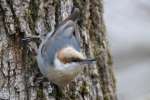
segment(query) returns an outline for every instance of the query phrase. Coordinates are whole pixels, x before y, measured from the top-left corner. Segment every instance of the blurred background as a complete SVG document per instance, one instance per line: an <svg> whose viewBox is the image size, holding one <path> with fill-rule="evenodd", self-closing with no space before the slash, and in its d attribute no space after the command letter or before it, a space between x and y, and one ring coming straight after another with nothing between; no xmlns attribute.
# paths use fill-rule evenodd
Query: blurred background
<svg viewBox="0 0 150 100"><path fill-rule="evenodd" d="M109 43L111 47L114 61L114 66L116 70L117 86L117 91L119 95L119 100L150 100L150 0L104 0L104 15L109 41Z"/></svg>

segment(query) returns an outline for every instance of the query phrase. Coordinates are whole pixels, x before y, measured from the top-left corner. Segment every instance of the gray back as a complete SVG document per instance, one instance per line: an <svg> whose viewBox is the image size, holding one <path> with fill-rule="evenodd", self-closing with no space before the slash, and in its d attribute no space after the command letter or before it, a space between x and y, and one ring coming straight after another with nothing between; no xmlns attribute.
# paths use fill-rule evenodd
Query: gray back
<svg viewBox="0 0 150 100"><path fill-rule="evenodd" d="M49 63L49 64L53 66L54 59L56 52L57 52L61 49L67 46L71 46L75 48L78 51L80 51L80 43L78 37L76 36L80 34L76 33L75 28L76 28L75 24L72 20L68 20L68 21L57 28L55 32L53 33L51 37L48 38L48 39L43 46L41 51L42 57L45 59L43 60Z"/></svg>

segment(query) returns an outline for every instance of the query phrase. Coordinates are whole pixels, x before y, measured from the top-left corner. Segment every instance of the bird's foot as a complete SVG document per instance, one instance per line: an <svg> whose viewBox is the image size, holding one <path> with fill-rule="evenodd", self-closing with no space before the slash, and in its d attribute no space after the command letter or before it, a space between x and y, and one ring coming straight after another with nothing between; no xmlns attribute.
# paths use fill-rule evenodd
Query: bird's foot
<svg viewBox="0 0 150 100"><path fill-rule="evenodd" d="M27 36L21 40L27 42L35 41L35 42L40 39L40 36L38 35L29 35L31 36Z"/></svg>

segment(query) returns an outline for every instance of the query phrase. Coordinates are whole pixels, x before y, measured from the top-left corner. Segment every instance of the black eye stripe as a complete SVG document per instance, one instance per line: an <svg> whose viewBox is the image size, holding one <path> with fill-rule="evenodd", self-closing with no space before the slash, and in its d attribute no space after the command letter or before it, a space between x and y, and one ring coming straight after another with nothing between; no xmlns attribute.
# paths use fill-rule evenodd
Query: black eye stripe
<svg viewBox="0 0 150 100"><path fill-rule="evenodd" d="M97 60L95 59L74 59L70 60L70 62L93 62Z"/></svg>
<svg viewBox="0 0 150 100"><path fill-rule="evenodd" d="M82 60L80 59L72 59L71 62L80 62Z"/></svg>
<svg viewBox="0 0 150 100"><path fill-rule="evenodd" d="M69 58L71 59L66 59L68 63L69 62L80 62L82 60L79 58Z"/></svg>

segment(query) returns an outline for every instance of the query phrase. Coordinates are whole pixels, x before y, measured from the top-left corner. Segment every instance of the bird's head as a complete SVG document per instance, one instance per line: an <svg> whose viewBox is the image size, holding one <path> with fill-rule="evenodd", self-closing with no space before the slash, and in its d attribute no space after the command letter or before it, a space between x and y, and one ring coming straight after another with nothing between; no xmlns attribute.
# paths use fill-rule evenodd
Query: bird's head
<svg viewBox="0 0 150 100"><path fill-rule="evenodd" d="M72 47L64 47L66 48L61 48L63 49L59 50L55 57L55 67L59 69L63 69L68 68L74 67L73 68L82 66L84 64L89 64L93 62L94 61L96 60L94 59L88 59L84 56L83 55L82 53L76 50Z"/></svg>

